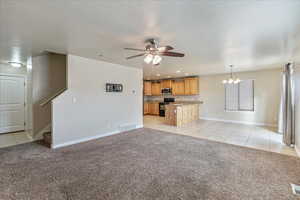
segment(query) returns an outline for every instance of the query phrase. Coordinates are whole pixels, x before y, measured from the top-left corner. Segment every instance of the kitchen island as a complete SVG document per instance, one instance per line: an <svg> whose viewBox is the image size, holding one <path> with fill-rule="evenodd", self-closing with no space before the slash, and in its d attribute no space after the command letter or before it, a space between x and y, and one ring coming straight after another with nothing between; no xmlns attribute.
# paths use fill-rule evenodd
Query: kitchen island
<svg viewBox="0 0 300 200"><path fill-rule="evenodd" d="M177 102L169 104L165 106L165 120L166 124L175 126L179 127L199 119L199 104L203 103L195 101L191 102L186 101L188 102Z"/></svg>

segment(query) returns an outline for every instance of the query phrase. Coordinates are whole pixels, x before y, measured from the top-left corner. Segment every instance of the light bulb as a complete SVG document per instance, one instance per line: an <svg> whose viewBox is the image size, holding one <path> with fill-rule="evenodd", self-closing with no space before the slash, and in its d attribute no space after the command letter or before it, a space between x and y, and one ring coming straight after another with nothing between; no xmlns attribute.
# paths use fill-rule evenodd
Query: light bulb
<svg viewBox="0 0 300 200"><path fill-rule="evenodd" d="M231 77L228 81L229 84L232 84L233 83L233 79Z"/></svg>
<svg viewBox="0 0 300 200"><path fill-rule="evenodd" d="M153 63L154 65L159 64L162 59L159 55L155 55L153 61Z"/></svg>
<svg viewBox="0 0 300 200"><path fill-rule="evenodd" d="M227 80L223 80L222 83L225 84L227 83Z"/></svg>
<svg viewBox="0 0 300 200"><path fill-rule="evenodd" d="M238 77L234 82L234 84L238 84L240 81L240 79Z"/></svg>
<svg viewBox="0 0 300 200"><path fill-rule="evenodd" d="M153 55L152 54L148 54L144 59L144 62L148 64L153 60Z"/></svg>
<svg viewBox="0 0 300 200"><path fill-rule="evenodd" d="M18 68L22 67L22 64L17 62L9 62L9 64L13 67Z"/></svg>

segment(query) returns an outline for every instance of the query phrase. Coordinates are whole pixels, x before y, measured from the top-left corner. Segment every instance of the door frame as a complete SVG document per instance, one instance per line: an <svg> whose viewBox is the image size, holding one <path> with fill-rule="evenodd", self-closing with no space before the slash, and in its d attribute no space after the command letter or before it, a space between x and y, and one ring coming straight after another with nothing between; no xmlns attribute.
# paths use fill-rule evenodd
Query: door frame
<svg viewBox="0 0 300 200"><path fill-rule="evenodd" d="M29 129L29 118L28 114L29 112L28 107L28 103L27 101L28 97L27 92L28 94L27 89L28 87L27 74L16 74L4 73L0 73L0 76L13 77L23 78L24 80L24 104L25 102L24 115L25 115L24 118L25 125L24 126L24 131L28 131Z"/></svg>

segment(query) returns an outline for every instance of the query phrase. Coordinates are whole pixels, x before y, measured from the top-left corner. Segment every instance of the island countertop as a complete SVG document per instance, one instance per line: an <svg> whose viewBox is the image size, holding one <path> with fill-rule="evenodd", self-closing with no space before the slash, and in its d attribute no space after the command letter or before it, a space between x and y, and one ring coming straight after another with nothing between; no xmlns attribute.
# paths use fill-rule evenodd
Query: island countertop
<svg viewBox="0 0 300 200"><path fill-rule="evenodd" d="M175 101L177 102L172 102L172 103L165 105L168 106L166 105L181 106L188 105L199 104L203 104L203 101Z"/></svg>

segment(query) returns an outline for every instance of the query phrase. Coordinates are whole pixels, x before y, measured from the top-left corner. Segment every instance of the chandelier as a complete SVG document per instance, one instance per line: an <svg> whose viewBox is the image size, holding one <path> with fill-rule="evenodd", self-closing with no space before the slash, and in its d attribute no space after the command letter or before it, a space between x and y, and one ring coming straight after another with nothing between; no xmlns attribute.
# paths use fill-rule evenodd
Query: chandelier
<svg viewBox="0 0 300 200"><path fill-rule="evenodd" d="M229 79L225 79L221 82L224 84L237 84L242 81L238 78L234 79L232 70L233 66L234 65L230 65L230 71L231 69L230 78Z"/></svg>

